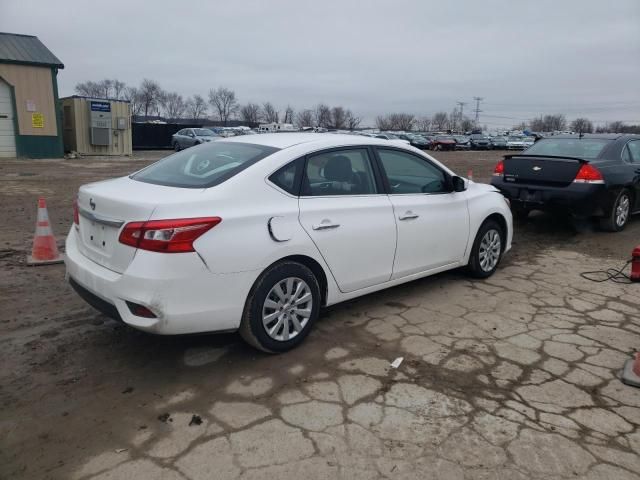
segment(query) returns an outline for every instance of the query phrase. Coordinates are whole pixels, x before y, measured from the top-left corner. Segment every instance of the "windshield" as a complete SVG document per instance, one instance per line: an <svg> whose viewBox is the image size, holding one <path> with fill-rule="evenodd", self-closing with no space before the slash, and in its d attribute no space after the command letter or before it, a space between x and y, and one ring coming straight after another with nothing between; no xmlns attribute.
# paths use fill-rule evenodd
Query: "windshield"
<svg viewBox="0 0 640 480"><path fill-rule="evenodd" d="M160 185L190 188L207 188L221 183L253 164L278 150L272 147L243 143L218 141L207 143L195 149L184 150L169 156L153 164L141 171L131 176L133 180Z"/></svg>
<svg viewBox="0 0 640 480"><path fill-rule="evenodd" d="M485 136L480 134L474 134L470 136L472 137L470 138L475 139L485 139Z"/></svg>
<svg viewBox="0 0 640 480"><path fill-rule="evenodd" d="M393 134L387 133L383 134L389 139L393 139L395 140L399 139L399 137Z"/></svg>
<svg viewBox="0 0 640 480"><path fill-rule="evenodd" d="M558 138L556 139L542 139L532 145L526 152L529 154L559 156L563 156L592 159L597 158L604 148L611 140L599 139Z"/></svg>
<svg viewBox="0 0 640 480"><path fill-rule="evenodd" d="M211 130L205 129L195 128L197 129L193 129L194 133L198 136L213 136L214 134Z"/></svg>
<svg viewBox="0 0 640 480"><path fill-rule="evenodd" d="M436 140L441 141L449 141L453 140L452 137L444 136L440 136L436 137Z"/></svg>
<svg viewBox="0 0 640 480"><path fill-rule="evenodd" d="M510 136L508 140L511 142L522 142L523 140L523 138L521 137L516 137L512 136L511 138Z"/></svg>
<svg viewBox="0 0 640 480"><path fill-rule="evenodd" d="M464 142L468 141L468 137L462 136L455 136L454 139L458 142Z"/></svg>

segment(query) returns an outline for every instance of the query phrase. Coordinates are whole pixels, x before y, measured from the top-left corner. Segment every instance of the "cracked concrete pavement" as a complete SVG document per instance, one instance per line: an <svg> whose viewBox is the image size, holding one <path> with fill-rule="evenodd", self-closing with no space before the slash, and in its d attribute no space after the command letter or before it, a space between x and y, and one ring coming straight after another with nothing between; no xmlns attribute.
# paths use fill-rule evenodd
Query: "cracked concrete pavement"
<svg viewBox="0 0 640 480"><path fill-rule="evenodd" d="M461 272L451 272L404 285L327 309L302 347L285 355L267 356L249 349L234 335L171 338L151 337L105 320L62 287L44 303L53 320L65 333L57 334L19 301L11 307L33 323L31 330L10 329L3 340L3 361L11 361L16 371L3 373L2 412L0 416L0 478L127 479L131 478L186 479L378 479L638 479L640 470L640 390L623 385L617 377L623 364L640 345L638 285L588 282L578 273L619 264L621 258L589 255L575 245L547 242L548 236L534 230L548 220L536 218L514 245L514 251L492 278L483 281L471 280ZM62 272L51 269L33 282L55 279ZM613 237L602 233L587 234L602 243ZM631 237L639 238L640 223L630 225ZM389 366L396 357L405 358L398 369ZM63 313L52 308L61 302L70 307Z"/></svg>

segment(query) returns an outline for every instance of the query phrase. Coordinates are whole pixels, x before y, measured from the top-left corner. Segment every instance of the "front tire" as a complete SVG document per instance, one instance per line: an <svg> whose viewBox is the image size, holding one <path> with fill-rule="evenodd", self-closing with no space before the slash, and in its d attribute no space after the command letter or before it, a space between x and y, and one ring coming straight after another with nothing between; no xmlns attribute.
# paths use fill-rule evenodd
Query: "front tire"
<svg viewBox="0 0 640 480"><path fill-rule="evenodd" d="M496 270L501 259L504 248L505 240L505 234L499 224L493 220L487 220L481 226L474 241L468 265L468 270L471 275L476 278L486 278L492 275Z"/></svg>
<svg viewBox="0 0 640 480"><path fill-rule="evenodd" d="M523 222L528 218L530 211L530 210L524 207L513 204L512 203L511 210L512 214L514 218L518 221Z"/></svg>
<svg viewBox="0 0 640 480"><path fill-rule="evenodd" d="M621 231L625 228L631 214L632 202L632 198L628 189L622 189L617 196L611 209L608 213L606 217L601 219L600 222L601 228L607 231L613 232L617 232Z"/></svg>
<svg viewBox="0 0 640 480"><path fill-rule="evenodd" d="M299 345L308 334L318 316L321 299L319 283L312 271L306 266L296 262L286 261L270 266L258 279L251 290L246 302L239 333L246 342L258 349L270 353L278 353L290 350Z"/></svg>
<svg viewBox="0 0 640 480"><path fill-rule="evenodd" d="M174 142L174 150L177 152L181 151L181 148L179 142Z"/></svg>

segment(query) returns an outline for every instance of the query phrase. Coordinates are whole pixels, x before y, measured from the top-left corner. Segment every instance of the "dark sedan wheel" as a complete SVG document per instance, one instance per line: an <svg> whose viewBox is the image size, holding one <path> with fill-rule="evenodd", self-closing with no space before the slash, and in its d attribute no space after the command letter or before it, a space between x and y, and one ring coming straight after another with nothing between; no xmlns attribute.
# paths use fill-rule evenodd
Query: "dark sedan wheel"
<svg viewBox="0 0 640 480"><path fill-rule="evenodd" d="M601 220L601 227L607 231L616 232L623 230L627 223L631 214L632 198L630 192L626 189L622 189L618 195L610 211L606 217Z"/></svg>
<svg viewBox="0 0 640 480"><path fill-rule="evenodd" d="M498 267L504 248L505 240L504 233L498 223L493 220L487 220L480 228L473 245L468 265L469 274L477 278L486 278L492 275Z"/></svg>
<svg viewBox="0 0 640 480"><path fill-rule="evenodd" d="M174 142L174 150L177 152L179 152L181 149L179 142L175 141L177 142Z"/></svg>
<svg viewBox="0 0 640 480"><path fill-rule="evenodd" d="M319 284L313 272L305 266L296 262L286 261L268 268L257 280L247 300L239 331L244 340L256 348L269 353L275 353L287 351L299 345L307 335L318 316L321 299Z"/></svg>

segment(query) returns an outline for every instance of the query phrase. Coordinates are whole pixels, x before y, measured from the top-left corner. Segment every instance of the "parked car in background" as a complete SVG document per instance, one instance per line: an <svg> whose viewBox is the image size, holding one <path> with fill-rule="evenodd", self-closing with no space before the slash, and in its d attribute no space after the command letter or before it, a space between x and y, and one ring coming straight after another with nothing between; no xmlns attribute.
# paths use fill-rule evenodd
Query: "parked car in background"
<svg viewBox="0 0 640 480"><path fill-rule="evenodd" d="M432 139L429 149L438 151L447 150L454 150L456 146L456 140L451 136L437 136Z"/></svg>
<svg viewBox="0 0 640 480"><path fill-rule="evenodd" d="M531 136L524 136L522 140L524 145L524 149L526 149L532 146L536 141L535 137Z"/></svg>
<svg viewBox="0 0 640 480"><path fill-rule="evenodd" d="M176 152L186 148L216 140L221 138L210 130L205 128L185 128L172 135L171 143Z"/></svg>
<svg viewBox="0 0 640 480"><path fill-rule="evenodd" d="M428 149L430 144L430 143L427 139L420 135L408 133L409 134L397 134L398 138L408 141L413 146L420 149Z"/></svg>
<svg viewBox="0 0 640 480"><path fill-rule="evenodd" d="M470 137L462 135L455 135L457 136L453 136L453 137L456 142L455 149L458 150L470 150L471 146L470 139Z"/></svg>
<svg viewBox="0 0 640 480"><path fill-rule="evenodd" d="M504 197L492 186L465 180L431 157L406 146L364 136L299 133L279 133L221 140L173 154L131 175L82 186L78 193L73 223L66 241L66 266L69 283L89 304L133 327L157 334L177 334L237 330L248 343L267 352L282 352L301 344L317 319L320 308L453 268L466 267L472 275L483 279L493 274L512 241L512 216Z"/></svg>
<svg viewBox="0 0 640 480"><path fill-rule="evenodd" d="M503 136L496 136L490 138L491 148L494 149L506 149L507 147L507 138Z"/></svg>
<svg viewBox="0 0 640 480"><path fill-rule="evenodd" d="M374 138L383 139L403 144L408 144L411 143L407 140L405 140L400 138L396 135L388 132L381 132L379 133L374 135Z"/></svg>
<svg viewBox="0 0 640 480"><path fill-rule="evenodd" d="M491 148L491 144L489 138L483 134L471 134L470 139L471 149L483 149L487 150Z"/></svg>
<svg viewBox="0 0 640 480"><path fill-rule="evenodd" d="M508 155L496 165L492 182L511 202L513 212L517 217L525 218L531 210L566 211L577 218L597 217L605 230L618 231L624 229L631 215L640 211L640 135L603 135L580 135L558 136L541 139L523 153Z"/></svg>
<svg viewBox="0 0 640 480"><path fill-rule="evenodd" d="M515 136L511 136L507 138L506 146L507 150L522 150L524 149L526 144L525 143L523 139L525 137Z"/></svg>

